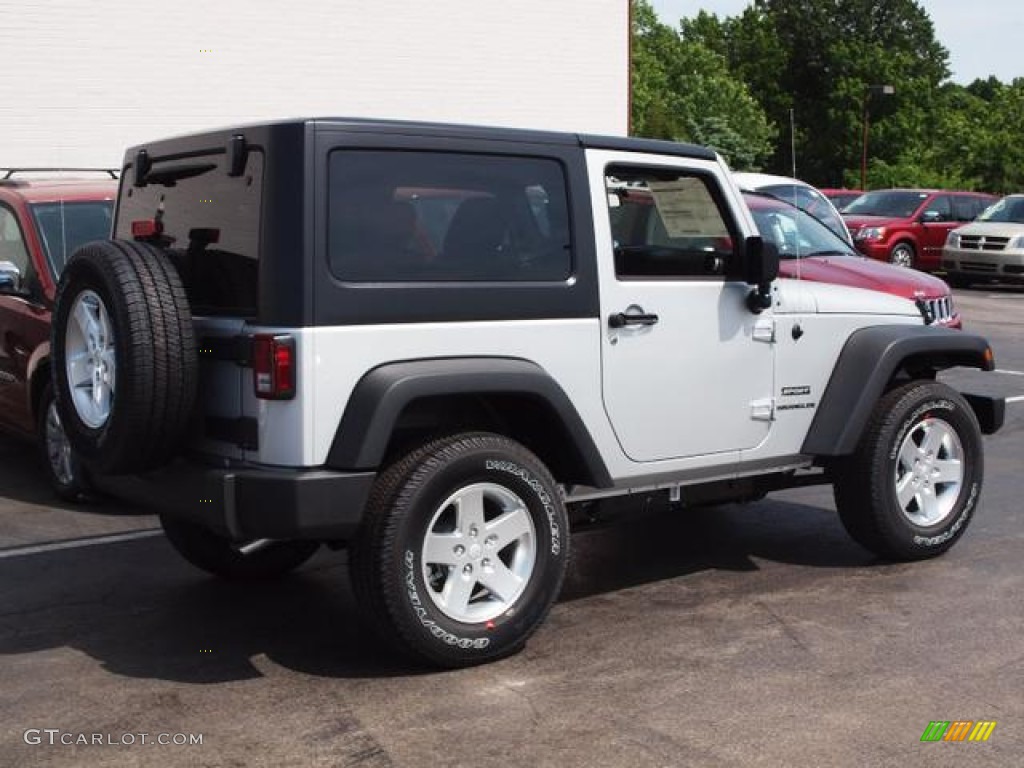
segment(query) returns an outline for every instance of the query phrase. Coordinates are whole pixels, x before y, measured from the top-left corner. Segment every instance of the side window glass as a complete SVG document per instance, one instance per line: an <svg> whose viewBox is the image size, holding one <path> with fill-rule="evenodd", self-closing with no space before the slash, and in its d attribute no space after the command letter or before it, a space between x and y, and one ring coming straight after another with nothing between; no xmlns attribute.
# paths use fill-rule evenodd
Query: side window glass
<svg viewBox="0 0 1024 768"><path fill-rule="evenodd" d="M934 198L928 205L923 213L926 222L945 222L953 220L951 205L949 196L941 195Z"/></svg>
<svg viewBox="0 0 1024 768"><path fill-rule="evenodd" d="M714 177L669 170L616 166L607 170L606 184L613 243L616 276L621 279L702 277L723 279L735 264L734 250L737 240Z"/></svg>
<svg viewBox="0 0 1024 768"><path fill-rule="evenodd" d="M0 206L0 261L4 261L14 264L21 273L22 286L26 285L29 278L32 273L32 267L27 248L17 219L13 211L4 206Z"/></svg>
<svg viewBox="0 0 1024 768"><path fill-rule="evenodd" d="M973 220L983 209L982 200L978 198L967 196L955 196L952 200L953 219L956 221L964 222Z"/></svg>
<svg viewBox="0 0 1024 768"><path fill-rule="evenodd" d="M328 251L332 273L343 281L354 282L565 281L572 271L572 253L566 184L563 166L554 159L436 152L357 150L337 150L330 154L329 175Z"/></svg>

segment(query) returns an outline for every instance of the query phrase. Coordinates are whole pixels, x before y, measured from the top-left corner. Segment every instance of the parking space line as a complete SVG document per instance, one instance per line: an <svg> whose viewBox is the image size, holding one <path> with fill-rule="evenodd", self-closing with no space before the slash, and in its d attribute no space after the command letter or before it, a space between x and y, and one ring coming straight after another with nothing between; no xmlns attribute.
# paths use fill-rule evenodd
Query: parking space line
<svg viewBox="0 0 1024 768"><path fill-rule="evenodd" d="M30 545L0 549L0 559L20 557L62 550L89 547L135 540L162 535L162 528L155 528L110 535L89 537L59 541L36 545Z"/></svg>
<svg viewBox="0 0 1024 768"><path fill-rule="evenodd" d="M1016 396L1014 397L1009 397L1005 399L1005 402L1010 403L1024 402L1024 396Z"/></svg>
<svg viewBox="0 0 1024 768"><path fill-rule="evenodd" d="M1020 376L1024 376L1024 372L1016 371L1001 369L995 369L994 372L1003 374Z"/></svg>

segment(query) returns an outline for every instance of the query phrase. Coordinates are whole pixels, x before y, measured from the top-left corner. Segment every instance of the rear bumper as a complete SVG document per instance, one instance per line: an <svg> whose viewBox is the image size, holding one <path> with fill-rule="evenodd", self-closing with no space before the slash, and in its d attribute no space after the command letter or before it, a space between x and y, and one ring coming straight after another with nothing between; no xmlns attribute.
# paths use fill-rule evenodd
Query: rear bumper
<svg viewBox="0 0 1024 768"><path fill-rule="evenodd" d="M349 540L358 528L376 473L243 467L235 468L214 468L193 461L181 460L172 465L145 475L103 478L99 483L102 489L152 511L197 523L238 541L266 538L281 539Z"/></svg>

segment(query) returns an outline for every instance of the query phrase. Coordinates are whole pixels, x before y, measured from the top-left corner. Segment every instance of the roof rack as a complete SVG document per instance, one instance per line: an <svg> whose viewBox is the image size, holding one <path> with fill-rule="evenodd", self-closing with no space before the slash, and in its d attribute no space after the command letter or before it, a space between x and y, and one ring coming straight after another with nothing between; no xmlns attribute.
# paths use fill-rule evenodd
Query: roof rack
<svg viewBox="0 0 1024 768"><path fill-rule="evenodd" d="M61 168L53 167L20 167L18 168L0 168L1 173L0 180L9 180L16 175L27 173L69 173L79 172L102 173L108 174L111 179L118 179L119 169L101 168L90 168L68 167Z"/></svg>

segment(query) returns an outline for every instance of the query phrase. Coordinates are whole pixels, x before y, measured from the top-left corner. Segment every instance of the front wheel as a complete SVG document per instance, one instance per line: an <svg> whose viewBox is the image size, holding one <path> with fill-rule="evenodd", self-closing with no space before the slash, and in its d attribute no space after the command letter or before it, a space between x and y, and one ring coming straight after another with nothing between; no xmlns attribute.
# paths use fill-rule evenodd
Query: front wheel
<svg viewBox="0 0 1024 768"><path fill-rule="evenodd" d="M543 464L523 446L504 437L487 433L469 433L447 437L422 446L390 466L378 479L368 505L366 519L350 550L350 567L357 596L383 636L417 658L442 667L461 667L501 658L520 649L544 619L559 592L565 572L569 545L567 515L555 482Z"/></svg>
<svg viewBox="0 0 1024 768"><path fill-rule="evenodd" d="M897 560L915 560L935 556L948 550L964 533L977 506L983 479L983 455L980 428L971 408L957 391L935 381L909 383L887 393L877 404L856 452L839 465L834 488L836 504L842 523L855 540L878 555Z"/></svg>
<svg viewBox="0 0 1024 768"><path fill-rule="evenodd" d="M234 542L197 524L162 515L161 523L167 538L174 548L191 564L211 574L233 581L249 581L268 580L282 576L299 567L315 554L319 547L319 541L274 541L262 540L246 542Z"/></svg>
<svg viewBox="0 0 1024 768"><path fill-rule="evenodd" d="M87 469L71 447L54 401L52 385L45 384L38 406L38 433L43 450L44 466L51 486L57 496L66 501L79 502L87 499L92 489L91 477Z"/></svg>
<svg viewBox="0 0 1024 768"><path fill-rule="evenodd" d="M906 242L900 242L893 247L890 253L890 262L895 265L910 268L914 267L916 256L915 251L912 245Z"/></svg>

